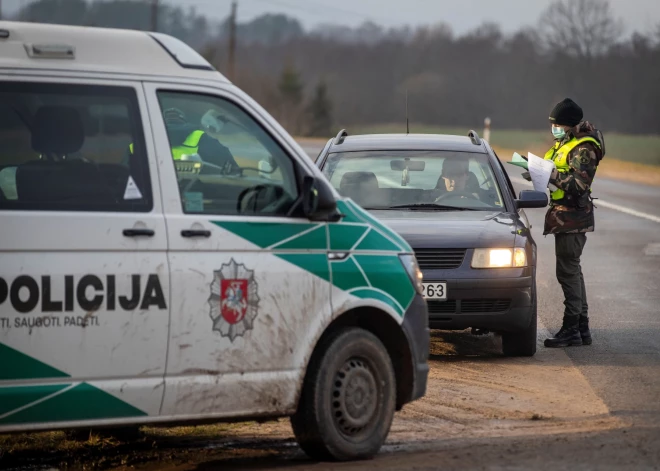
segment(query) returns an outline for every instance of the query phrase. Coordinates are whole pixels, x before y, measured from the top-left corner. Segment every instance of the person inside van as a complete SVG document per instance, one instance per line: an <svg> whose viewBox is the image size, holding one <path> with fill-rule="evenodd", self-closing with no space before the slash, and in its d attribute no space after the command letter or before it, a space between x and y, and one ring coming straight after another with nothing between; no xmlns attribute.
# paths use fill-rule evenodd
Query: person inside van
<svg viewBox="0 0 660 471"><path fill-rule="evenodd" d="M191 123L179 108L169 108L164 110L163 115L172 152L173 160L185 160L191 156L199 156L203 162L210 164L215 167L212 173L219 171L223 174L241 174L241 169L228 148L220 143L219 134L223 123L211 109L201 118L201 126L197 126ZM133 153L132 143L129 147L129 155Z"/></svg>

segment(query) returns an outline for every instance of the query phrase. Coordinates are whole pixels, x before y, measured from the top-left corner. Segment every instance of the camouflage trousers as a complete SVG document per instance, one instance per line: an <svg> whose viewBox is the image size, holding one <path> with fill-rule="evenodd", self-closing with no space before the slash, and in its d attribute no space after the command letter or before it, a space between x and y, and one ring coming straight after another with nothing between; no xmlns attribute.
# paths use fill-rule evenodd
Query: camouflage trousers
<svg viewBox="0 0 660 471"><path fill-rule="evenodd" d="M586 233L560 233L555 235L556 272L556 276L562 288L564 295L564 317L577 316L583 316L588 317L588 304L583 274L581 269L580 260L587 238Z"/></svg>

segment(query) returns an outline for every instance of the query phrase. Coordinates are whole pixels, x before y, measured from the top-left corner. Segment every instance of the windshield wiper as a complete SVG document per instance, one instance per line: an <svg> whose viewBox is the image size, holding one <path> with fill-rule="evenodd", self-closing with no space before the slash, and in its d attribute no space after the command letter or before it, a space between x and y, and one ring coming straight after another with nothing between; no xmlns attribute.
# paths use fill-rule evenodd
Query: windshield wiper
<svg viewBox="0 0 660 471"><path fill-rule="evenodd" d="M415 203L411 204L396 205L388 208L389 209L429 209L446 210L469 211L475 211L478 209L472 208L451 206L434 203Z"/></svg>

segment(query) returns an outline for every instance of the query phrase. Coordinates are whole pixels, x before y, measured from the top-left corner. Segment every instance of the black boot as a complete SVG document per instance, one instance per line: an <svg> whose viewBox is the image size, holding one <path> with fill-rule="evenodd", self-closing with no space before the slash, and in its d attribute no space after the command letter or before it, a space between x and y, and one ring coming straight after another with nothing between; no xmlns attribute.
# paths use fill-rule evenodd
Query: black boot
<svg viewBox="0 0 660 471"><path fill-rule="evenodd" d="M583 345L592 345L592 340L589 328L589 321L588 317L580 316L579 323L579 329Z"/></svg>
<svg viewBox="0 0 660 471"><path fill-rule="evenodd" d="M572 346L579 346L583 345L582 339L580 334L578 320L577 316L575 317L564 317L563 325L559 332L554 337L546 339L544 342L544 346L550 348L558 348Z"/></svg>

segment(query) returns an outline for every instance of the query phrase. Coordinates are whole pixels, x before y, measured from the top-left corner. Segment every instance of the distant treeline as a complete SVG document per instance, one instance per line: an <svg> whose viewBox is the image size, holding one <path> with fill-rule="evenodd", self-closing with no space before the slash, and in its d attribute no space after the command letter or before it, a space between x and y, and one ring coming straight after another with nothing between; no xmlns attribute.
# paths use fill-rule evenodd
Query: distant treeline
<svg viewBox="0 0 660 471"><path fill-rule="evenodd" d="M265 15L247 23L239 24L235 82L284 122L291 132L324 133L318 125L308 126L306 117L321 115L323 123L332 122L332 129L367 124L405 122L405 97L407 92L410 122L444 126L481 127L486 116L491 117L494 128L538 129L547 126L548 113L555 103L568 95L584 108L586 117L605 131L652 134L660 133L660 24L653 30L624 35L621 23L612 14L607 0L555 0L542 15L536 27L504 35L496 24L487 24L459 37L439 17L436 27L388 29L369 23L355 29L329 24L306 32L297 20L283 15ZM38 0L19 13L23 20L149 29L149 4L141 1L118 0L87 3L83 0ZM227 70L227 22L211 23L203 13L165 5L159 13L159 29L189 42L214 63L221 72Z"/></svg>

